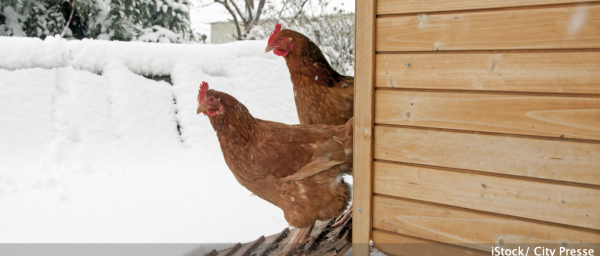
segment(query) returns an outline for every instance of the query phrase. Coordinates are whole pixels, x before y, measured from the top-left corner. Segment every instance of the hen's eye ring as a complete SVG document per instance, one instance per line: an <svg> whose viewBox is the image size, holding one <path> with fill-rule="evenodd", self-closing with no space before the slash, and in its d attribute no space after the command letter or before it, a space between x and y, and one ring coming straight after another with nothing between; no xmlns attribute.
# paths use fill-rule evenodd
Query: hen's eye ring
<svg viewBox="0 0 600 256"><path fill-rule="evenodd" d="M283 38L280 38L279 41L283 41Z"/></svg>

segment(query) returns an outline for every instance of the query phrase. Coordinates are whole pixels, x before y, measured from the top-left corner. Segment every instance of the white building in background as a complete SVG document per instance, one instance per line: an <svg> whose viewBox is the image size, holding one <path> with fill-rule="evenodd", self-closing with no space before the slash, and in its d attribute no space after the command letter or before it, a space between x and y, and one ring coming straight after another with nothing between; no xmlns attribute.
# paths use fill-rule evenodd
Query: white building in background
<svg viewBox="0 0 600 256"><path fill-rule="evenodd" d="M210 40L212 44L221 44L235 41L234 35L238 33L236 31L236 27L232 21L222 21L220 22L216 22L210 23L211 27L211 38ZM239 28L242 30L245 29L243 25Z"/></svg>
<svg viewBox="0 0 600 256"><path fill-rule="evenodd" d="M222 21L220 22L216 22L210 23L211 27L211 33L210 42L213 44L221 44L235 41L235 37L233 36L237 34L236 27L232 21ZM352 13L347 14L343 15L344 19L349 19L354 20L356 14ZM242 32L245 30L245 26L240 25L240 29ZM335 17L337 16L332 16Z"/></svg>

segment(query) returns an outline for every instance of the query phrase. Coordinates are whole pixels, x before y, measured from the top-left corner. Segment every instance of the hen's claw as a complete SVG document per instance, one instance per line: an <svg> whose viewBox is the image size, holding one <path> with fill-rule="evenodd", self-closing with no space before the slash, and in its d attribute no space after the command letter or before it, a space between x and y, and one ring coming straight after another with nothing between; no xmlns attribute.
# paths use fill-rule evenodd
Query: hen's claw
<svg viewBox="0 0 600 256"><path fill-rule="evenodd" d="M337 227L343 224L346 220L352 216L353 204L351 204L347 211L342 215L338 217L335 221L335 223L331 226L333 227Z"/></svg>

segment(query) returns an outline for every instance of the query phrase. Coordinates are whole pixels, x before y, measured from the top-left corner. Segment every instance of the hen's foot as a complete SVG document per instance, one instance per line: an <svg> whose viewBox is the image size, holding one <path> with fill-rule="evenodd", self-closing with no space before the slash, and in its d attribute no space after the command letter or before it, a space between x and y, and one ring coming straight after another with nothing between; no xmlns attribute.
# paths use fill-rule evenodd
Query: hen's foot
<svg viewBox="0 0 600 256"><path fill-rule="evenodd" d="M303 244L312 240L312 237L309 235L311 234L314 227L315 223L314 223L309 226L310 227L305 228L305 229L302 235L299 239L298 241L298 245Z"/></svg>
<svg viewBox="0 0 600 256"><path fill-rule="evenodd" d="M304 244L311 239L310 237L310 233L311 233L314 226L314 223L309 226L310 227L300 229L296 229L296 230L293 236L288 243L283 249L281 252L277 253L277 256L285 256L292 255L292 254L296 249L299 245Z"/></svg>
<svg viewBox="0 0 600 256"><path fill-rule="evenodd" d="M353 204L351 204L347 211L342 215L337 218L335 222L332 226L333 227L337 227L345 223L347 219L351 217L352 216Z"/></svg>

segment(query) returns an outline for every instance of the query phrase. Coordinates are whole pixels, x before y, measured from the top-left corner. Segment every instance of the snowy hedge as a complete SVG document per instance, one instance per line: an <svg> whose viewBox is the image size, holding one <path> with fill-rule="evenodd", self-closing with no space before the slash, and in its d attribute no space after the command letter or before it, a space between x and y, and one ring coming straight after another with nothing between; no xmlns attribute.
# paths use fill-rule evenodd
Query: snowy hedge
<svg viewBox="0 0 600 256"><path fill-rule="evenodd" d="M63 33L62 32L70 18L71 20L64 36L78 39L89 38L109 40L179 43L192 41L201 42L201 35L193 33L190 27L189 12L191 7L188 0L32 0L7 0L0 3L0 36L37 37L41 39Z"/></svg>

